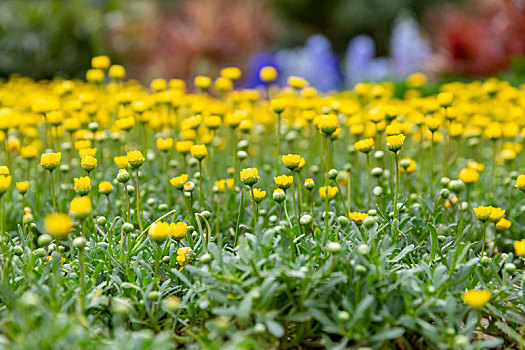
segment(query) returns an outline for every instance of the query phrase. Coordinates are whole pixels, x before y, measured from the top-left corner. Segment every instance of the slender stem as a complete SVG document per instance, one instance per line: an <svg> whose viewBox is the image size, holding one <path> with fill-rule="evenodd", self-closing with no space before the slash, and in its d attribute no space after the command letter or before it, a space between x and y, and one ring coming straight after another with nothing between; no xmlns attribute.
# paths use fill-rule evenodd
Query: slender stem
<svg viewBox="0 0 525 350"><path fill-rule="evenodd" d="M52 194L53 201L53 205L54 213L57 213L57 206L56 201L55 188L52 173L52 171L49 171L51 180Z"/></svg>
<svg viewBox="0 0 525 350"><path fill-rule="evenodd" d="M256 237L257 225L257 208L254 196L253 186L251 186L250 189L251 196L253 209L254 223L254 234Z"/></svg>
<svg viewBox="0 0 525 350"><path fill-rule="evenodd" d="M430 150L431 154L430 159L431 164L430 168L431 178L430 189L432 201L434 197L434 132L431 132L431 137Z"/></svg>
<svg viewBox="0 0 525 350"><path fill-rule="evenodd" d="M165 154L165 170L166 182L165 186L166 192L166 204L169 206L167 207L171 207L171 188L169 180L170 180L169 167L169 156L167 152Z"/></svg>
<svg viewBox="0 0 525 350"><path fill-rule="evenodd" d="M139 226L140 231L142 232L143 230L141 215L140 198L140 186L139 175L139 171L140 170L136 169L136 182L137 186L136 191L136 202L137 218Z"/></svg>
<svg viewBox="0 0 525 350"><path fill-rule="evenodd" d="M396 175L395 182L395 186L394 205L394 218L396 219L398 215L398 198L399 180L400 182L399 173L399 156L398 152L395 152L395 167L396 167L395 171Z"/></svg>
<svg viewBox="0 0 525 350"><path fill-rule="evenodd" d="M241 196L239 204L237 219L236 223L235 236L234 243L234 247L237 245L239 229L239 225L242 212L242 209L244 197L244 189L242 189L241 192Z"/></svg>
<svg viewBox="0 0 525 350"><path fill-rule="evenodd" d="M83 311L84 307L84 303L85 285L85 263L84 258L85 254L84 247L79 248L79 262L80 292L81 308Z"/></svg>
<svg viewBox="0 0 525 350"><path fill-rule="evenodd" d="M485 249L486 232L486 224L484 221L482 224L483 229L482 227L482 249L481 256L483 256Z"/></svg>
<svg viewBox="0 0 525 350"><path fill-rule="evenodd" d="M367 163L367 168L366 173L367 171L367 201L368 207L371 207L371 188L370 169L370 157L369 152L366 153Z"/></svg>
<svg viewBox="0 0 525 350"><path fill-rule="evenodd" d="M202 185L203 179L202 164L202 160L199 160L199 174L200 172L199 181L199 211L202 211L203 203L203 183Z"/></svg>

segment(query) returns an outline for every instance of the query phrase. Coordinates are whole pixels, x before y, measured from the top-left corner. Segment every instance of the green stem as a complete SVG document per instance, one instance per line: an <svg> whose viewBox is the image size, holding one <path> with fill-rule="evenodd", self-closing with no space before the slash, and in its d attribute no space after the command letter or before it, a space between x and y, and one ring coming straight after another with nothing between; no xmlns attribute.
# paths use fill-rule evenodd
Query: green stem
<svg viewBox="0 0 525 350"><path fill-rule="evenodd" d="M398 191L400 178L399 177L399 156L398 152L395 152L395 162L396 172L395 170L396 175L395 182L395 187L394 206L394 218L396 219L398 215Z"/></svg>
<svg viewBox="0 0 525 350"><path fill-rule="evenodd" d="M203 179L202 164L202 160L199 160L199 174L200 172L199 181L199 211L202 211L203 203L203 183L202 185Z"/></svg>
<svg viewBox="0 0 525 350"><path fill-rule="evenodd" d="M57 213L57 206L56 201L55 188L52 173L52 171L49 171L51 180L52 195L53 201L53 205L54 213Z"/></svg>
<svg viewBox="0 0 525 350"><path fill-rule="evenodd" d="M139 226L140 231L142 232L143 230L141 215L140 198L140 186L139 175L139 171L140 170L136 169L136 186L137 184L136 193L136 204L137 218Z"/></svg>
<svg viewBox="0 0 525 350"><path fill-rule="evenodd" d="M236 247L238 239L239 227L240 220L241 216L243 203L244 197L244 189L242 189L241 192L241 196L239 204L237 219L236 224L235 232L234 247Z"/></svg>
<svg viewBox="0 0 525 350"><path fill-rule="evenodd" d="M254 196L253 186L250 187L250 188L252 203L254 219L254 236L256 236L257 226L257 208Z"/></svg>
<svg viewBox="0 0 525 350"><path fill-rule="evenodd" d="M484 221L482 224L483 227L482 232L482 249L481 256L483 256L485 249L486 232L486 224Z"/></svg>

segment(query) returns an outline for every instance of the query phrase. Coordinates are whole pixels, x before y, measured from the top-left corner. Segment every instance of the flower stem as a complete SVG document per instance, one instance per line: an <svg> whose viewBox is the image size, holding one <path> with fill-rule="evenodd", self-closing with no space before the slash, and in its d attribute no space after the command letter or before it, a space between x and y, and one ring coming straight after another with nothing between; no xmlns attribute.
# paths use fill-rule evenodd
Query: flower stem
<svg viewBox="0 0 525 350"><path fill-rule="evenodd" d="M139 175L139 171L137 168L136 173L136 182L137 186L136 191L136 202L137 218L139 226L140 231L142 232L143 230L141 215L140 198L140 186Z"/></svg>
<svg viewBox="0 0 525 350"><path fill-rule="evenodd" d="M52 195L53 201L53 205L54 213L57 213L57 206L56 201L55 188L52 173L52 171L49 171L51 180Z"/></svg>
<svg viewBox="0 0 525 350"><path fill-rule="evenodd" d="M395 162L396 172L395 170L396 175L395 182L395 187L394 206L394 218L397 218L398 214L398 198L399 180L400 182L399 173L399 156L398 152L395 152Z"/></svg>
<svg viewBox="0 0 525 350"><path fill-rule="evenodd" d="M242 189L241 192L241 196L239 204L238 213L236 224L235 235L234 243L234 247L237 245L239 229L240 218L241 216L243 203L244 197L244 189Z"/></svg>

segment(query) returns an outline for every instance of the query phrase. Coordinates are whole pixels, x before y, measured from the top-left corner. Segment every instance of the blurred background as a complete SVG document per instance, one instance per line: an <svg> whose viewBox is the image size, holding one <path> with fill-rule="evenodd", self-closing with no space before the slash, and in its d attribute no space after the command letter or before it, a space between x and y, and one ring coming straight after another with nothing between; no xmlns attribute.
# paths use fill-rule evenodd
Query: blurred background
<svg viewBox="0 0 525 350"><path fill-rule="evenodd" d="M314 86L324 91L353 86L356 81L401 80L414 71L423 71L436 80L481 78L489 75L508 76L520 80L525 74L525 0L224 0L159 0L155 1L109 0L0 0L0 76L6 77L15 72L42 80L57 75L69 78L82 78L90 65L90 57L97 55L109 55L114 63L126 65L128 77L147 82L157 77L190 79L197 74L216 76L221 67L238 66L244 70L242 85L250 87L258 85L258 69L266 64L275 66L284 82L289 75L302 75Z"/></svg>

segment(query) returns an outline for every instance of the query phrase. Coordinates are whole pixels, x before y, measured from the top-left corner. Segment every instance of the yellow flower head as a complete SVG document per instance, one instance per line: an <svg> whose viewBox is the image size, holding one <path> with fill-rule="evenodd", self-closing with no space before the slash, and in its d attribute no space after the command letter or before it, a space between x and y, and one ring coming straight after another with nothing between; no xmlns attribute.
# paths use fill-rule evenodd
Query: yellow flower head
<svg viewBox="0 0 525 350"><path fill-rule="evenodd" d="M104 79L104 71L100 69L88 69L86 72L86 79L88 82L97 83L101 83Z"/></svg>
<svg viewBox="0 0 525 350"><path fill-rule="evenodd" d="M441 107L450 107L452 104L454 97L454 95L450 92L442 92L437 95L437 100Z"/></svg>
<svg viewBox="0 0 525 350"><path fill-rule="evenodd" d="M293 176L283 175L275 177L274 178L275 184L280 188L284 190L288 189L292 184L293 182Z"/></svg>
<svg viewBox="0 0 525 350"><path fill-rule="evenodd" d="M430 118L426 118L425 122L429 130L433 133L437 131L441 125L441 118L437 117L428 117Z"/></svg>
<svg viewBox="0 0 525 350"><path fill-rule="evenodd" d="M42 154L41 156L40 163L43 168L47 170L51 171L57 168L60 163L61 159L61 152L56 152L58 153L50 153Z"/></svg>
<svg viewBox="0 0 525 350"><path fill-rule="evenodd" d="M30 144L30 145L23 147L21 147L20 154L24 159L31 159L35 158L38 154L39 150L37 146L33 144Z"/></svg>
<svg viewBox="0 0 525 350"><path fill-rule="evenodd" d="M200 75L195 77L194 82L195 86L201 90L204 90L208 89L212 82L210 77Z"/></svg>
<svg viewBox="0 0 525 350"><path fill-rule="evenodd" d="M462 294L462 298L465 303L470 306L476 308L484 306L489 300L492 294L490 291L486 290L468 290Z"/></svg>
<svg viewBox="0 0 525 350"><path fill-rule="evenodd" d="M302 157L301 156L299 164L294 170L294 171L299 172L301 172L304 167L306 163L305 159Z"/></svg>
<svg viewBox="0 0 525 350"><path fill-rule="evenodd" d="M467 167L475 170L480 173L483 172L483 171L485 167L482 163L479 163L475 161L470 161L467 163Z"/></svg>
<svg viewBox="0 0 525 350"><path fill-rule="evenodd" d="M351 212L350 214L349 212L349 217L356 225L360 225L368 216L368 214L366 213L355 212Z"/></svg>
<svg viewBox="0 0 525 350"><path fill-rule="evenodd" d="M510 228L512 223L511 222L511 221L504 218L501 218L496 224L496 226L497 230L502 231L506 230Z"/></svg>
<svg viewBox="0 0 525 350"><path fill-rule="evenodd" d="M109 76L113 78L113 79L120 80L125 76L125 68L121 65L111 65L109 71Z"/></svg>
<svg viewBox="0 0 525 350"><path fill-rule="evenodd" d="M20 141L18 138L14 137L9 137L11 138L8 138L6 147L8 152L15 153L19 152L21 147Z"/></svg>
<svg viewBox="0 0 525 350"><path fill-rule="evenodd" d="M252 186L258 182L260 178L257 168L246 168L241 170L240 175L240 179L244 184L248 186Z"/></svg>
<svg viewBox="0 0 525 350"><path fill-rule="evenodd" d="M51 124L55 126L56 126L60 125L63 121L64 119L64 115L62 111L58 110L54 111L50 111L46 113L46 120Z"/></svg>
<svg viewBox="0 0 525 350"><path fill-rule="evenodd" d="M356 150L364 153L368 153L373 149L374 145L374 139L372 138L368 138L355 142L354 144L354 148L355 146Z"/></svg>
<svg viewBox="0 0 525 350"><path fill-rule="evenodd" d="M205 158L208 154L208 152L206 146L202 144L198 144L200 145L193 145L190 150L193 157L199 160L201 160Z"/></svg>
<svg viewBox="0 0 525 350"><path fill-rule="evenodd" d="M69 215L57 213L55 214L50 214L45 217L44 224L46 232L55 238L62 238L68 235L71 231L73 227L73 221Z"/></svg>
<svg viewBox="0 0 525 350"><path fill-rule="evenodd" d="M186 236L187 232L187 226L185 223L181 222L176 222L178 223L170 223L169 228L169 235L176 240L180 241L181 240Z"/></svg>
<svg viewBox="0 0 525 350"><path fill-rule="evenodd" d="M167 81L164 79L158 78L160 79L153 79L150 84L151 89L155 92L158 92L166 90L168 86Z"/></svg>
<svg viewBox="0 0 525 350"><path fill-rule="evenodd" d="M220 75L233 81L237 80L241 77L242 73L240 69L237 67L227 67L222 69L221 68Z"/></svg>
<svg viewBox="0 0 525 350"><path fill-rule="evenodd" d="M282 157L282 161L286 167L287 168L290 170L294 170L295 169L300 165L301 161L301 156L296 154L289 154L287 155L283 155Z"/></svg>
<svg viewBox="0 0 525 350"><path fill-rule="evenodd" d="M179 248L177 251L177 255L176 259L178 263L182 266L181 270L185 265L190 264L194 261L194 252L188 247L182 247L184 248Z"/></svg>
<svg viewBox="0 0 525 350"><path fill-rule="evenodd" d="M520 191L525 192L525 174L520 174L517 178L516 182L516 186Z"/></svg>
<svg viewBox="0 0 525 350"><path fill-rule="evenodd" d="M474 169L470 168L465 168L460 171L458 178L461 180L466 184L476 183L479 179L479 172Z"/></svg>
<svg viewBox="0 0 525 350"><path fill-rule="evenodd" d="M259 203L265 199L266 195L266 191L264 191L258 188L253 188L253 197L256 203ZM252 195L252 193L249 194Z"/></svg>
<svg viewBox="0 0 525 350"><path fill-rule="evenodd" d="M85 196L80 196L82 197L75 197L70 203L70 209L69 211L70 215L78 219L86 218L86 217L92 213L92 206L90 198Z"/></svg>
<svg viewBox="0 0 525 350"><path fill-rule="evenodd" d="M81 165L82 169L83 169L89 173L90 172L95 169L95 168L97 165L97 159L91 156L87 155L81 157Z"/></svg>
<svg viewBox="0 0 525 350"><path fill-rule="evenodd" d="M311 191L312 190L315 188L315 180L314 182L313 178L308 178L304 180L304 185L306 189Z"/></svg>
<svg viewBox="0 0 525 350"><path fill-rule="evenodd" d="M490 221L494 222L495 223L499 221L504 216L505 212L506 211L501 208L497 207L493 207L491 211L490 217Z"/></svg>
<svg viewBox="0 0 525 350"><path fill-rule="evenodd" d="M181 153L184 154L186 154L190 152L192 145L193 147L194 142L190 140L187 140L183 141L178 141L176 144L176 150Z"/></svg>
<svg viewBox="0 0 525 350"><path fill-rule="evenodd" d="M523 257L525 257L525 239L523 239L519 241L514 241L514 247L516 255Z"/></svg>
<svg viewBox="0 0 525 350"><path fill-rule="evenodd" d="M92 57L91 62L91 64L92 68L106 70L110 65L110 58L107 56L101 55L103 56L96 56Z"/></svg>
<svg viewBox="0 0 525 350"><path fill-rule="evenodd" d="M7 191L10 186L12 179L13 178L9 175L0 175L0 195L4 194Z"/></svg>
<svg viewBox="0 0 525 350"><path fill-rule="evenodd" d="M127 159L129 164L133 169L137 169L144 164L145 159L141 152L141 151L136 150L127 153Z"/></svg>
<svg viewBox="0 0 525 350"><path fill-rule="evenodd" d="M78 150L80 158L81 157L87 156L94 157L95 157L97 150L97 148L84 148Z"/></svg>
<svg viewBox="0 0 525 350"><path fill-rule="evenodd" d="M19 181L21 182L16 182L16 187L19 193L23 195L24 194L26 193L29 188L29 182L27 181Z"/></svg>
<svg viewBox="0 0 525 350"><path fill-rule="evenodd" d="M403 173L411 173L415 171L417 167L417 164L413 159L409 158L404 158L400 160L400 172Z"/></svg>
<svg viewBox="0 0 525 350"><path fill-rule="evenodd" d="M388 136L387 139L387 146L390 151L395 152L393 153L398 152L401 148L404 142L406 137L402 134L397 134L399 135Z"/></svg>
<svg viewBox="0 0 525 350"><path fill-rule="evenodd" d="M10 175L10 172L8 167L6 166L0 166L0 175L5 176Z"/></svg>
<svg viewBox="0 0 525 350"><path fill-rule="evenodd" d="M215 185L219 191L223 192L226 188L230 189L233 187L234 183L234 179L230 178L226 179L222 179L217 181L215 181Z"/></svg>
<svg viewBox="0 0 525 350"><path fill-rule="evenodd" d="M102 181L104 182L100 182L98 186L98 189L101 194L103 194L107 195L111 193L113 189L111 182L107 181Z"/></svg>
<svg viewBox="0 0 525 350"><path fill-rule="evenodd" d="M156 242L162 242L169 236L170 232L170 228L168 223L160 221L158 221L151 225L148 231L150 238Z"/></svg>
<svg viewBox="0 0 525 350"><path fill-rule="evenodd" d="M324 115L319 116L317 125L320 131L326 135L329 136L331 135L335 132L339 125L339 120L336 114L324 114Z"/></svg>
<svg viewBox="0 0 525 350"><path fill-rule="evenodd" d="M296 89L301 89L308 85L308 82L303 78L296 76L291 76L289 77L288 78L288 85Z"/></svg>
<svg viewBox="0 0 525 350"><path fill-rule="evenodd" d="M275 98L277 99L272 99L270 102L270 107L276 114L280 114L284 111L287 106L287 100L283 98Z"/></svg>
<svg viewBox="0 0 525 350"><path fill-rule="evenodd" d="M188 179L188 175L186 174L181 174L180 176L174 177L170 179L170 182L176 189L181 190L183 189L184 185L187 181Z"/></svg>
<svg viewBox="0 0 525 350"><path fill-rule="evenodd" d="M127 156L115 156L113 159L115 164L120 168L127 168L128 166L129 165Z"/></svg>
<svg viewBox="0 0 525 350"><path fill-rule="evenodd" d="M167 137L169 138L160 138L156 140L156 145L159 150L163 151L167 151L173 147L174 143L174 142L173 138Z"/></svg>
<svg viewBox="0 0 525 350"><path fill-rule="evenodd" d="M491 215L493 208L490 206L487 207L481 206L473 208L473 209L477 217L481 222L485 222L488 221Z"/></svg>
<svg viewBox="0 0 525 350"><path fill-rule="evenodd" d="M319 192L321 197L324 198L328 197L328 199L331 199L335 197L338 192L338 191L337 187L327 186L328 187L324 186L319 188Z"/></svg>
<svg viewBox="0 0 525 350"><path fill-rule="evenodd" d="M272 66L263 66L259 72L259 76L261 80L267 83L274 82L277 77L277 70Z"/></svg>
<svg viewBox="0 0 525 350"><path fill-rule="evenodd" d="M91 188L91 181L90 177L86 176L85 177L75 178L74 179L74 188L76 193L82 196L87 194L90 192Z"/></svg>

